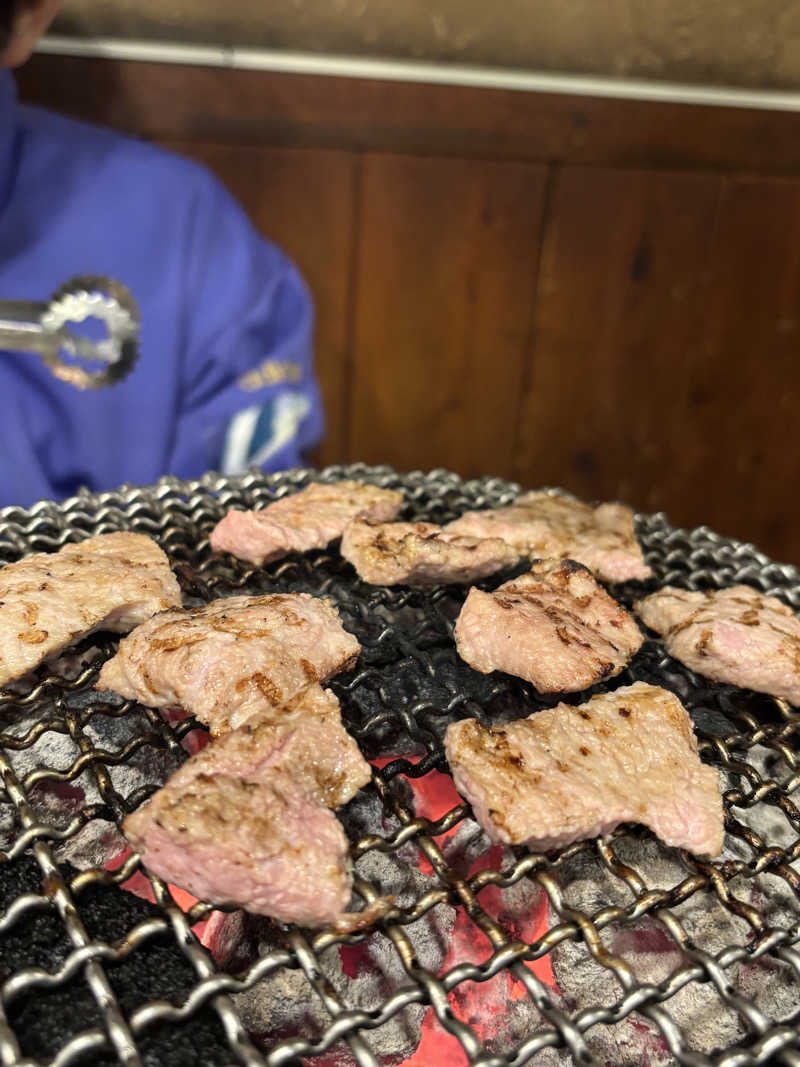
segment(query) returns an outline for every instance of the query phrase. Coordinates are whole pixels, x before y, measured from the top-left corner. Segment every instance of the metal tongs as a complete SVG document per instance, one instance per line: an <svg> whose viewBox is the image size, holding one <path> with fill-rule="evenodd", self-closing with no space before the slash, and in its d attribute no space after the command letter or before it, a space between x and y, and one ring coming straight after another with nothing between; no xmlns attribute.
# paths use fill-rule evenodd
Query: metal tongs
<svg viewBox="0 0 800 1067"><path fill-rule="evenodd" d="M102 276L75 277L59 289L47 303L30 301L0 301L0 349L38 354L57 378L80 389L96 389L115 384L127 375L138 357L139 311L130 291L118 282ZM104 324L108 335L99 341L80 335L69 327L85 322L90 318L96 318Z"/></svg>

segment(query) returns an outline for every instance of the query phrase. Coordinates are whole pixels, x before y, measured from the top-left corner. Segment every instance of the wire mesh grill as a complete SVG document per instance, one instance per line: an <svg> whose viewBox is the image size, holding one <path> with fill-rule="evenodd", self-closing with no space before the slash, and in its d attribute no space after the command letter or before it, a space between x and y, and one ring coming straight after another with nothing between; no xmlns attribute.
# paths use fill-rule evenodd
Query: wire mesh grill
<svg viewBox="0 0 800 1067"><path fill-rule="evenodd" d="M184 758L195 721L169 722L150 709L93 692L97 672L117 646L111 638L88 639L76 652L0 694L0 839L0 1060L4 1064L173 1064L364 1065L466 1063L488 1067L573 1063L722 1065L800 1064L800 815L793 797L800 781L795 744L800 717L782 702L701 679L647 640L627 671L597 691L645 680L678 692L694 718L703 759L720 769L725 789L726 847L721 859L709 863L665 847L633 825L545 856L489 845L448 783L442 740L447 723L470 714L487 723L520 717L553 702L514 678L478 675L458 659L451 631L466 590L367 587L334 551L315 552L257 569L210 554L208 532L229 507L258 507L315 479L351 477L405 491L406 517L443 522L467 509L508 503L520 487L493 478L466 482L445 471L400 475L388 468L356 466L176 482L0 511L0 560L6 562L95 534L126 528L153 536L171 557L189 604L236 592L304 591L330 596L364 648L357 668L330 683L341 701L345 722L375 767L372 783L341 813L356 865L356 893L365 901L393 892L396 905L377 927L353 935L313 934L183 900L124 851L118 825ZM707 529L677 531L660 515L636 519L655 583L705 589L746 582L800 609L800 573ZM631 583L614 591L628 603L646 587ZM150 902L120 887L148 886Z"/></svg>

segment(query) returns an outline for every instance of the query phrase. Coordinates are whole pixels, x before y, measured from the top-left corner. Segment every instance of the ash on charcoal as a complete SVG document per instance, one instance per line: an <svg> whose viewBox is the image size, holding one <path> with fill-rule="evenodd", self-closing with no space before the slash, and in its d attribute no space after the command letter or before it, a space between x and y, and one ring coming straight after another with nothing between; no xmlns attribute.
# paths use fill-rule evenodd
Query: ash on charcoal
<svg viewBox="0 0 800 1067"><path fill-rule="evenodd" d="M353 799L337 813L350 837L354 840L366 835L375 835L386 838L397 832L400 827L399 819L385 809L373 787L369 785L359 791ZM407 802L411 795L409 785L403 777L396 776L392 783L392 791L398 791L399 800Z"/></svg>
<svg viewBox="0 0 800 1067"><path fill-rule="evenodd" d="M0 803L0 851L6 851L12 846L17 837L22 831L22 826L15 806L10 803Z"/></svg>
<svg viewBox="0 0 800 1067"><path fill-rule="evenodd" d="M120 750L133 739L152 731L144 713L134 710L121 714L108 713L108 701L102 701L102 710L95 710L94 714L85 716L84 732L94 745L111 752ZM81 710L88 713L92 709L97 709L99 705L82 701Z"/></svg>
<svg viewBox="0 0 800 1067"><path fill-rule="evenodd" d="M270 1046L282 1036L291 1035L314 1039L330 1025L331 1017L300 969L281 968L245 992L232 996L246 1029ZM397 951L386 936L376 933L356 946L332 946L320 956L323 972L348 1008L377 1009L397 990L414 984L405 971ZM368 1044L383 1063L399 1063L410 1056L419 1044L422 1021L427 1009L424 1005L414 1004L400 1010L384 1024L365 1035ZM404 930L422 967L436 973L444 958L448 930L452 930L453 909L440 905ZM250 936L257 935L252 951L256 959L283 947L279 932L267 922L249 921ZM348 1067L356 1061L343 1046L337 1051L335 1063Z"/></svg>
<svg viewBox="0 0 800 1067"><path fill-rule="evenodd" d="M82 871L92 868L104 869L126 849L127 842L115 823L105 819L94 819L80 830L55 848L55 856L59 862L68 862L78 870Z"/></svg>
<svg viewBox="0 0 800 1067"><path fill-rule="evenodd" d="M754 934L749 924L726 907L712 889L701 889L667 912L678 920L686 934L685 950L656 918L647 915L628 923L611 924L601 934L605 949L625 960L639 983L659 984L680 969L697 964L689 946L702 946L703 952L714 955L729 946L751 944ZM724 1002L711 981L690 981L660 1006L682 1028L688 1049L706 1054L742 1039L748 1031L736 1012ZM610 1005L623 996L622 986L612 971L595 961L582 941L562 942L552 953L554 974L571 1011ZM596 1055L622 1067L639 1065L647 1054L653 1067L675 1064L655 1023L637 1014L613 1026L595 1026L587 1033L587 1043ZM725 972L732 987L750 997L773 1023L781 1021L797 1010L798 978L788 965L770 956L762 963L732 964ZM590 849L568 860L562 867L565 901L591 915L607 904L630 905L633 893L611 874ZM680 883L691 871L684 868L679 856L651 839L630 839L626 836L614 841L614 852L625 863L634 868L650 888L668 889ZM746 904L756 907L771 926L789 926L798 919L798 902L783 879L763 875L754 880L735 879L728 889ZM554 912L550 922L560 921Z"/></svg>
<svg viewBox="0 0 800 1067"><path fill-rule="evenodd" d="M138 749L122 764L107 766L115 790L123 799L128 799L137 791L146 786L160 787L178 767L179 761L167 749L146 745Z"/></svg>
<svg viewBox="0 0 800 1067"><path fill-rule="evenodd" d="M80 754L80 750L68 733L54 730L47 730L30 746L19 749L6 749L5 754L17 777L22 781L30 772L39 768L63 772L68 771Z"/></svg>

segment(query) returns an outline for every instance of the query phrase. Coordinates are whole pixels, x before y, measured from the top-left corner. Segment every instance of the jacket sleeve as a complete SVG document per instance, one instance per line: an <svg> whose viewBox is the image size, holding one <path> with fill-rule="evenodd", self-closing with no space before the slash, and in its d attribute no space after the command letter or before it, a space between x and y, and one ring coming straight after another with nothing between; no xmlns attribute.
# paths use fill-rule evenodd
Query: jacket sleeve
<svg viewBox="0 0 800 1067"><path fill-rule="evenodd" d="M236 202L216 180L200 170L197 190L193 191L180 284L185 330L181 374L181 395L170 456L170 471L181 476L195 476L210 468L232 473L257 465L271 471L301 464L303 454L321 439L323 424L320 396L313 370L312 342L313 308L309 292L297 269L279 249L256 232Z"/></svg>

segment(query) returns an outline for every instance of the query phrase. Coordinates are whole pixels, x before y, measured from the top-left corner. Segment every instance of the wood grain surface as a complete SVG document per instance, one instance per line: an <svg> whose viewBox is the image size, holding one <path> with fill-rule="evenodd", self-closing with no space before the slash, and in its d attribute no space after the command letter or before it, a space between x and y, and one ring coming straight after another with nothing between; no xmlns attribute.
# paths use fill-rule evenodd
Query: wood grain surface
<svg viewBox="0 0 800 1067"><path fill-rule="evenodd" d="M445 465L469 476L512 467L516 444L516 425L530 333L545 182L544 167L483 161L368 155L364 163L355 322L353 396L349 454L371 462L390 462L404 469Z"/></svg>

